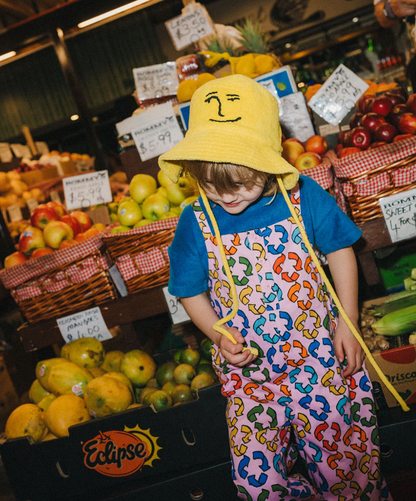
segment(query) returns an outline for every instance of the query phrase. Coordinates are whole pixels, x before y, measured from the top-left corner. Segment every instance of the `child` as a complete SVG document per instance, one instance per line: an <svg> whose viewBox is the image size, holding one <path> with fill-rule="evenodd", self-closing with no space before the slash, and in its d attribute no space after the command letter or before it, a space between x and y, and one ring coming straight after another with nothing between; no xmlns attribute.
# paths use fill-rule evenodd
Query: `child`
<svg viewBox="0 0 416 501"><path fill-rule="evenodd" d="M290 199L311 243L325 254L338 295L346 312L356 328L358 321L356 260L351 246L360 236L360 231L337 206L333 198L309 178L302 176L281 157L281 136L277 101L272 94L250 78L234 75L209 82L196 91L192 99L189 129L184 139L159 159L160 168L174 180L183 169L200 183L202 198L184 209L169 251L171 270L169 289L171 294L178 296L193 322L214 342L213 363L222 384L223 393L228 399L227 414L234 480L241 498L248 500L314 500L327 501L359 499L363 501L392 500L380 474L377 424L370 380L364 367L361 346L333 305L332 299L316 270L301 233L278 185L290 190ZM290 475L297 454L306 461L310 481L300 475ZM228 335L221 335L221 322Z"/></svg>

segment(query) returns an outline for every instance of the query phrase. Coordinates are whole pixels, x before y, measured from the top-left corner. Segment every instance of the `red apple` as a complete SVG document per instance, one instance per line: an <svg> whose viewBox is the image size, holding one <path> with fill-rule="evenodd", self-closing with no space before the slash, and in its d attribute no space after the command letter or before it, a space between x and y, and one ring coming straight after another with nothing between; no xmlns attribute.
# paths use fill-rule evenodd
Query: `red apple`
<svg viewBox="0 0 416 501"><path fill-rule="evenodd" d="M345 133L342 138L342 144L344 147L348 147L351 146L351 136L352 130L347 130L349 131L345 131Z"/></svg>
<svg viewBox="0 0 416 501"><path fill-rule="evenodd" d="M40 257L54 252L54 250L50 248L46 247L46 248L35 249L32 254L30 258L32 259Z"/></svg>
<svg viewBox="0 0 416 501"><path fill-rule="evenodd" d="M74 233L74 235L76 235L81 232L81 226L79 222L76 218L71 215L67 214L64 214L59 220L64 222L69 225L72 229Z"/></svg>
<svg viewBox="0 0 416 501"><path fill-rule="evenodd" d="M399 94L400 95L404 98L405 102L406 102L408 98L408 94L407 92L402 86L398 85L392 89L389 89L389 93Z"/></svg>
<svg viewBox="0 0 416 501"><path fill-rule="evenodd" d="M352 147L359 148L363 150L368 148L372 141L371 133L364 127L357 127L351 130L350 143Z"/></svg>
<svg viewBox="0 0 416 501"><path fill-rule="evenodd" d="M383 141L376 141L371 144L368 149L376 149L390 143L387 143Z"/></svg>
<svg viewBox="0 0 416 501"><path fill-rule="evenodd" d="M59 249L63 249L77 244L80 242L76 240L76 238L73 239L67 239L62 241L59 247Z"/></svg>
<svg viewBox="0 0 416 501"><path fill-rule="evenodd" d="M394 107L395 106L398 104L404 104L406 101L404 97L401 94L392 92L390 91L388 91L384 93L384 96L388 98Z"/></svg>
<svg viewBox="0 0 416 501"><path fill-rule="evenodd" d="M338 155L339 152L343 149L343 145L341 144L337 144L334 148L335 153Z"/></svg>
<svg viewBox="0 0 416 501"><path fill-rule="evenodd" d="M364 127L371 132L373 132L377 126L381 124L386 122L385 118L378 114L373 112L368 112L370 113L365 114L362 119L362 126Z"/></svg>
<svg viewBox="0 0 416 501"><path fill-rule="evenodd" d="M360 111L365 114L367 112L366 109L366 108L369 104L374 98L374 96L369 94L363 94L359 99L357 104Z"/></svg>
<svg viewBox="0 0 416 501"><path fill-rule="evenodd" d="M339 158L342 158L356 153L360 153L363 151L359 148L355 147L345 147L340 153Z"/></svg>
<svg viewBox="0 0 416 501"><path fill-rule="evenodd" d="M313 152L318 154L319 155L323 155L328 149L328 144L326 139L322 136L318 135L315 135L308 138L305 144L305 148L306 152Z"/></svg>
<svg viewBox="0 0 416 501"><path fill-rule="evenodd" d="M398 126L399 131L402 133L406 133L415 134L416 132L416 116L412 113L404 113L401 117Z"/></svg>
<svg viewBox="0 0 416 501"><path fill-rule="evenodd" d="M375 141L383 141L389 143L391 143L396 135L399 134L395 126L389 123L383 123L379 125L378 125L374 131L373 134Z"/></svg>
<svg viewBox="0 0 416 501"><path fill-rule="evenodd" d="M83 232L90 228L92 225L92 221L90 217L85 212L81 211L76 211L69 214L73 217L78 221L81 227L81 232Z"/></svg>
<svg viewBox="0 0 416 501"><path fill-rule="evenodd" d="M57 202L51 201L52 202L48 202L47 205L53 208L57 213L59 217L59 218L66 214L67 214L67 212L64 206L61 204Z"/></svg>
<svg viewBox="0 0 416 501"><path fill-rule="evenodd" d="M93 227L90 228L84 232L77 235L76 235L75 239L77 242L81 242L86 240L87 239L100 233L101 232L97 229Z"/></svg>
<svg viewBox="0 0 416 501"><path fill-rule="evenodd" d="M416 137L412 134L408 133L404 134L399 134L394 137L393 142L397 142L406 139L410 138L414 138Z"/></svg>
<svg viewBox="0 0 416 501"><path fill-rule="evenodd" d="M55 221L59 219L58 215L54 209L46 204L40 204L35 208L31 214L30 219L32 225L40 229L43 229L49 221Z"/></svg>
<svg viewBox="0 0 416 501"><path fill-rule="evenodd" d="M352 115L349 122L350 128L352 129L354 128L362 125L361 122L364 115L362 112L357 111L357 112Z"/></svg>
<svg viewBox="0 0 416 501"><path fill-rule="evenodd" d="M304 153L300 154L295 163L295 167L300 171L301 171L313 168L320 164L322 160L320 155L317 154L313 152L306 152Z"/></svg>
<svg viewBox="0 0 416 501"><path fill-rule="evenodd" d="M282 157L288 162L292 165L295 165L296 160L301 154L305 152L305 148L301 142L295 138L290 138L282 143Z"/></svg>
<svg viewBox="0 0 416 501"><path fill-rule="evenodd" d="M46 247L44 239L42 230L34 226L29 226L20 234L19 241L19 250L25 254L25 255L30 256L34 250L38 248L42 248ZM55 222L54 220L50 222Z"/></svg>
<svg viewBox="0 0 416 501"><path fill-rule="evenodd" d="M389 98L384 96L385 95L380 95L382 96L377 97L373 100L369 106L370 111L378 114L384 117L388 115L391 111L393 107L393 105Z"/></svg>
<svg viewBox="0 0 416 501"><path fill-rule="evenodd" d="M339 132L339 133L337 137L337 142L341 144L343 144L344 138L346 134L349 131L343 131Z"/></svg>
<svg viewBox="0 0 416 501"><path fill-rule="evenodd" d="M17 251L7 256L4 261L4 268L7 269L22 263L28 260L28 258L24 253L20 251Z"/></svg>
<svg viewBox="0 0 416 501"><path fill-rule="evenodd" d="M62 241L68 239L74 239L74 234L72 228L64 222L60 221L50 221L45 227L43 231L45 243L52 249L58 249Z"/></svg>
<svg viewBox="0 0 416 501"><path fill-rule="evenodd" d="M416 114L416 93L412 94L411 94L407 100L406 105L408 110L411 112Z"/></svg>
<svg viewBox="0 0 416 501"><path fill-rule="evenodd" d="M394 106L389 116L389 122L393 124L394 126L398 127L399 122L401 117L404 113L408 112L406 104L401 103L403 104L398 104Z"/></svg>

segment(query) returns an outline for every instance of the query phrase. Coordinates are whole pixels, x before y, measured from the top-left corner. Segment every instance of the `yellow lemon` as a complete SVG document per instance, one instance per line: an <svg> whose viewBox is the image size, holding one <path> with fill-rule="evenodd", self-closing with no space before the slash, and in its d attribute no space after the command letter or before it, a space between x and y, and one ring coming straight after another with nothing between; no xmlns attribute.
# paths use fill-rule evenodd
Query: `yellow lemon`
<svg viewBox="0 0 416 501"><path fill-rule="evenodd" d="M278 64L272 56L264 54L261 54L256 56L254 60L255 62L256 73L260 75L270 72L275 69L278 68Z"/></svg>
<svg viewBox="0 0 416 501"><path fill-rule="evenodd" d="M197 89L197 85L196 80L192 79L186 79L188 80L183 80L179 85L177 91L177 99L182 102L189 101L196 90Z"/></svg>
<svg viewBox="0 0 416 501"><path fill-rule="evenodd" d="M256 67L254 55L251 53L241 56L237 62L235 69L235 73L240 74L247 76L251 78L256 74Z"/></svg>
<svg viewBox="0 0 416 501"><path fill-rule="evenodd" d="M197 88L201 87L203 85L208 81L216 79L216 78L213 74L205 72L197 76L196 83Z"/></svg>

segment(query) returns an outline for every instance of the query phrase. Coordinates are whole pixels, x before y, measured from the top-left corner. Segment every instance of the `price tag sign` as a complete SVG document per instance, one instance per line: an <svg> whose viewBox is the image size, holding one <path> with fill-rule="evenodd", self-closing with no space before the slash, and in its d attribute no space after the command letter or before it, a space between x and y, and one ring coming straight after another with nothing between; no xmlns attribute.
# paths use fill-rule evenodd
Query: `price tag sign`
<svg viewBox="0 0 416 501"><path fill-rule="evenodd" d="M61 204L62 202L58 191L54 190L52 190L51 192L50 190L49 196L52 202L53 201Z"/></svg>
<svg viewBox="0 0 416 501"><path fill-rule="evenodd" d="M412 189L404 192L381 198L379 201L380 205L392 242L396 242L412 238L416 236L416 189Z"/></svg>
<svg viewBox="0 0 416 501"><path fill-rule="evenodd" d="M289 137L293 137L304 143L307 139L315 134L314 128L305 101L304 96L302 92L295 92L297 93L287 95L281 98L279 102L280 108L280 122L287 132Z"/></svg>
<svg viewBox="0 0 416 501"><path fill-rule="evenodd" d="M86 208L97 204L111 202L112 200L112 195L108 175L108 171L104 170L104 171L93 172L80 175L63 178L63 186L66 205L67 210L82 208Z"/></svg>
<svg viewBox="0 0 416 501"><path fill-rule="evenodd" d="M141 126L134 127L131 132L142 162L157 157L171 149L176 144L180 142L184 137L171 104L166 103L153 108L146 112L137 116Z"/></svg>
<svg viewBox="0 0 416 501"><path fill-rule="evenodd" d="M138 99L141 100L159 98L163 96L175 95L179 84L179 81L175 62L168 62L160 64L133 69L133 73Z"/></svg>
<svg viewBox="0 0 416 501"><path fill-rule="evenodd" d="M366 82L341 63L313 97L308 102L309 107L327 122L333 125L338 125L354 106L359 99L369 86Z"/></svg>
<svg viewBox="0 0 416 501"><path fill-rule="evenodd" d="M112 336L105 323L100 309L98 306L90 309L71 315L57 319L57 323L62 336L66 343L70 342L74 340L86 337L93 337L101 341L111 339Z"/></svg>
<svg viewBox="0 0 416 501"><path fill-rule="evenodd" d="M19 205L20 204L13 204L7 208L8 213L10 222L14 222L23 220L21 209Z"/></svg>
<svg viewBox="0 0 416 501"><path fill-rule="evenodd" d="M32 158L32 154L30 149L28 146L19 144L11 144L11 148L14 154L17 158L27 158L31 159Z"/></svg>
<svg viewBox="0 0 416 501"><path fill-rule="evenodd" d="M39 205L38 200L35 198L31 198L26 201L26 204L28 208L30 213Z"/></svg>
<svg viewBox="0 0 416 501"><path fill-rule="evenodd" d="M13 158L13 154L8 143L0 143L0 161L4 163L8 163L11 162Z"/></svg>
<svg viewBox="0 0 416 501"><path fill-rule="evenodd" d="M173 324L177 324L185 322L191 320L177 297L170 294L167 287L162 289L166 300L171 318Z"/></svg>
<svg viewBox="0 0 416 501"><path fill-rule="evenodd" d="M183 14L168 21L165 24L167 30L177 51L179 51L191 45L204 37L214 34L214 30L212 26L208 15L205 9L201 6L191 12Z"/></svg>

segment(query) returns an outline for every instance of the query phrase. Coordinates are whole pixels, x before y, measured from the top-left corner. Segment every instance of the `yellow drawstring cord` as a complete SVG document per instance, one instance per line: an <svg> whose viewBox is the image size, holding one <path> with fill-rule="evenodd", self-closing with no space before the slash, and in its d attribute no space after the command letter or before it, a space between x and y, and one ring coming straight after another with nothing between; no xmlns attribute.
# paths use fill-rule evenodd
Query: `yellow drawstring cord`
<svg viewBox="0 0 416 501"><path fill-rule="evenodd" d="M410 409L406 403L389 381L381 370L361 336L354 326L343 308L337 295L320 264L319 260L314 251L308 239L306 232L301 224L299 219L287 193L281 176L277 176L278 184L294 220L301 233L304 242L316 267L319 272L341 315L349 328L361 346L364 352L377 373L381 380L396 399L404 411L409 411ZM221 235L215 218L205 193L199 185L198 185L203 203L213 226L215 235L223 264L230 287L230 296L233 301L232 311L225 317L214 323L213 328L215 331L224 335L232 342L236 344L235 340L227 330L220 326L234 318L238 310L238 300L235 285L230 271L222 242ZM258 355L258 351L253 348L244 348L243 351L249 349L253 354Z"/></svg>

